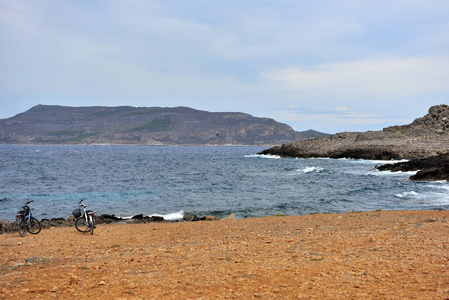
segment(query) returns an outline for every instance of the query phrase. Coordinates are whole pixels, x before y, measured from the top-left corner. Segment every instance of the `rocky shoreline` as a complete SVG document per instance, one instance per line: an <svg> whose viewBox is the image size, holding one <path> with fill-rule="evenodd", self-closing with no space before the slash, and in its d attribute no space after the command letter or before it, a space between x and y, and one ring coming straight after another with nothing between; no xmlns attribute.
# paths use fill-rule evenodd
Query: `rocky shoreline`
<svg viewBox="0 0 449 300"><path fill-rule="evenodd" d="M416 159L409 161L392 164L387 164L376 167L379 171L404 172L417 171L417 173L409 178L410 180L421 181L439 181L444 180L449 181L449 153L447 153L434 156L420 159Z"/></svg>
<svg viewBox="0 0 449 300"><path fill-rule="evenodd" d="M375 160L394 160L403 159L412 160L408 163L402 163L393 167L389 165L379 167L380 170L420 171L415 175L410 180L449 180L449 158L447 154L449 150L449 105L442 104L430 108L428 114L421 118L416 119L412 123L407 125L387 127L380 131L356 132L344 132L325 137L314 138L307 140L285 144L262 151L258 154L278 155L282 157L303 158L317 158L315 157L364 159Z"/></svg>
<svg viewBox="0 0 449 300"><path fill-rule="evenodd" d="M145 216L142 214L136 215L130 218L123 218L108 214L104 214L95 217L96 224L136 224L172 222L185 222L206 221L210 221L219 220L218 218L211 216L198 217L197 215L190 213L186 213L181 220L172 221L170 220L166 220L162 217L158 216ZM71 216L66 219L61 217L61 218L44 219L40 220L41 226L42 228L46 229L54 227L74 227L75 225L76 217ZM0 234L12 232L17 231L17 224L14 222L4 221L0 221ZM235 217L231 214L227 219L232 219Z"/></svg>

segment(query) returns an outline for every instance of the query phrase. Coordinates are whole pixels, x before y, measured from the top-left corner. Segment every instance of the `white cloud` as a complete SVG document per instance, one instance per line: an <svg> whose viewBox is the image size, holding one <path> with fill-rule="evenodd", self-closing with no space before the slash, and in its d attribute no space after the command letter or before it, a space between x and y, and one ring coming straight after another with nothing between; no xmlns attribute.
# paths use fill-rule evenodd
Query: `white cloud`
<svg viewBox="0 0 449 300"><path fill-rule="evenodd" d="M337 107L333 110L338 111L349 111L349 108L346 106L340 106L342 107Z"/></svg>
<svg viewBox="0 0 449 300"><path fill-rule="evenodd" d="M311 128L314 129L329 133L334 133L345 130L345 128L359 128L359 130L379 130L387 126L395 124L399 125L411 123L412 119L386 118L372 113L349 111L344 111L335 109L334 111L325 111L313 113L290 109L280 110L274 113L275 119L291 124L298 130L303 130Z"/></svg>
<svg viewBox="0 0 449 300"><path fill-rule="evenodd" d="M24 110L16 103L52 103L64 105L83 105L186 106L215 111L243 111L257 116L272 117L302 130L308 124L317 129L333 128L341 124L372 123L399 119L404 115L419 116L429 105L444 102L448 96L448 2L444 0L388 1L384 0L361 4L355 0L335 1L322 0L312 1L281 0L277 2L267 1L195 1L191 2L148 0L58 1L0 0L0 102L4 118Z"/></svg>
<svg viewBox="0 0 449 300"><path fill-rule="evenodd" d="M10 26L17 29L22 30L29 30L33 28L36 24L31 12L28 6L18 1L8 1L2 0L0 3L0 25L2 22L4 27Z"/></svg>
<svg viewBox="0 0 449 300"><path fill-rule="evenodd" d="M316 65L308 68L295 66L259 73L264 85L267 85L270 89L283 90L292 90L311 93L315 95L326 95L330 98L335 97L361 98L382 97L388 98L409 97L424 93L428 93L448 90L449 74L449 57L419 57L415 58L387 58Z"/></svg>

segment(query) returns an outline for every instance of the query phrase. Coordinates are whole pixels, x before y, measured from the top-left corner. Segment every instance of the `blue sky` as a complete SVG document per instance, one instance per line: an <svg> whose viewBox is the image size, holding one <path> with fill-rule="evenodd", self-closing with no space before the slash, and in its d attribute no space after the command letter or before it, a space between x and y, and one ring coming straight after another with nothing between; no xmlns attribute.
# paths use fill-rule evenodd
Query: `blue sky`
<svg viewBox="0 0 449 300"><path fill-rule="evenodd" d="M38 104L53 104L73 106L117 106L124 105L152 107L186 106L207 111L235 111L248 113L258 117L269 117L288 124L298 131L312 129L328 132L379 130L387 126L406 124L425 114L430 106L449 102L449 0L379 1L332 0L273 0L193 0L189 1L169 0L160 1L144 0L41 0L0 0L0 118L9 118Z"/></svg>

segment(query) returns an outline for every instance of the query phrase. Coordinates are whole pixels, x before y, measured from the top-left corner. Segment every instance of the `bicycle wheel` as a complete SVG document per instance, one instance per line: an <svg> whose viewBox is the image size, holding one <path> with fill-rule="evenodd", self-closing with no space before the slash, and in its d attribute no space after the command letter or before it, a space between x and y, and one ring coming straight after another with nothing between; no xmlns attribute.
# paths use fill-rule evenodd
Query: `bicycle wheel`
<svg viewBox="0 0 449 300"><path fill-rule="evenodd" d="M41 225L39 221L36 218L32 217L30 219L29 227L27 227L27 231L32 234L38 234L41 230Z"/></svg>
<svg viewBox="0 0 449 300"><path fill-rule="evenodd" d="M24 221L22 217L17 217L16 220L18 227L18 229L20 236L24 237L26 234L26 229L25 229L26 227Z"/></svg>
<svg viewBox="0 0 449 300"><path fill-rule="evenodd" d="M78 231L84 233L88 231L89 231L89 225L84 216L78 218L75 223L75 226Z"/></svg>
<svg viewBox="0 0 449 300"><path fill-rule="evenodd" d="M91 235L93 235L94 227L94 223L93 216L89 216L89 228Z"/></svg>

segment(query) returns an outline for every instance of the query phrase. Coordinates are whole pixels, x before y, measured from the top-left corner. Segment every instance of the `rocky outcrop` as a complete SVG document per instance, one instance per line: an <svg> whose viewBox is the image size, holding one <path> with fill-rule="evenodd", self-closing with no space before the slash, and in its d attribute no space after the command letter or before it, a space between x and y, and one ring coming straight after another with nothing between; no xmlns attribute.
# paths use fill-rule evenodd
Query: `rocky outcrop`
<svg viewBox="0 0 449 300"><path fill-rule="evenodd" d="M418 171L416 174L410 177L411 180L420 181L435 181L444 180L449 181L449 153L439 155L430 157L392 164L388 164L376 167L378 170L383 171L401 172Z"/></svg>
<svg viewBox="0 0 449 300"><path fill-rule="evenodd" d="M257 118L245 113L211 112L202 111L184 107L167 108L155 107L73 107L38 105L25 112L11 118L0 120L0 143L5 144L115 144L138 145L274 145L326 135L312 130L300 132L296 132L289 126L268 118Z"/></svg>
<svg viewBox="0 0 449 300"><path fill-rule="evenodd" d="M449 105L438 105L430 108L428 114L407 125L387 127L380 131L356 132L345 132L323 137L314 138L303 141L293 142L262 151L260 154L264 154L279 155L283 157L308 158L315 157L346 158L386 160L395 159L411 159L422 158L447 153L449 149Z"/></svg>
<svg viewBox="0 0 449 300"><path fill-rule="evenodd" d="M139 214L139 215L134 216L130 219L133 220L138 220L138 223L158 222L165 222L165 220L163 217L159 216L144 216L143 214Z"/></svg>
<svg viewBox="0 0 449 300"><path fill-rule="evenodd" d="M15 223L4 221L0 221L0 234L7 233L7 232L16 231L17 229L17 225Z"/></svg>
<svg viewBox="0 0 449 300"><path fill-rule="evenodd" d="M197 215L190 213L184 215L181 221L186 222L191 222L200 221L200 219Z"/></svg>
<svg viewBox="0 0 449 300"><path fill-rule="evenodd" d="M131 223L135 224L142 223L165 222L171 222L166 220L160 216L147 216L140 214L134 216L126 219L118 217L114 215L107 214L103 214L95 217L95 224L127 223ZM66 219L62 218L42 219L40 221L42 228L61 227L74 227L75 225L76 217L71 216ZM212 216L198 217L197 215L190 213L186 213L180 222L208 221L218 220L218 218ZM10 232L17 231L17 226L15 222L1 221L0 219L0 234Z"/></svg>

